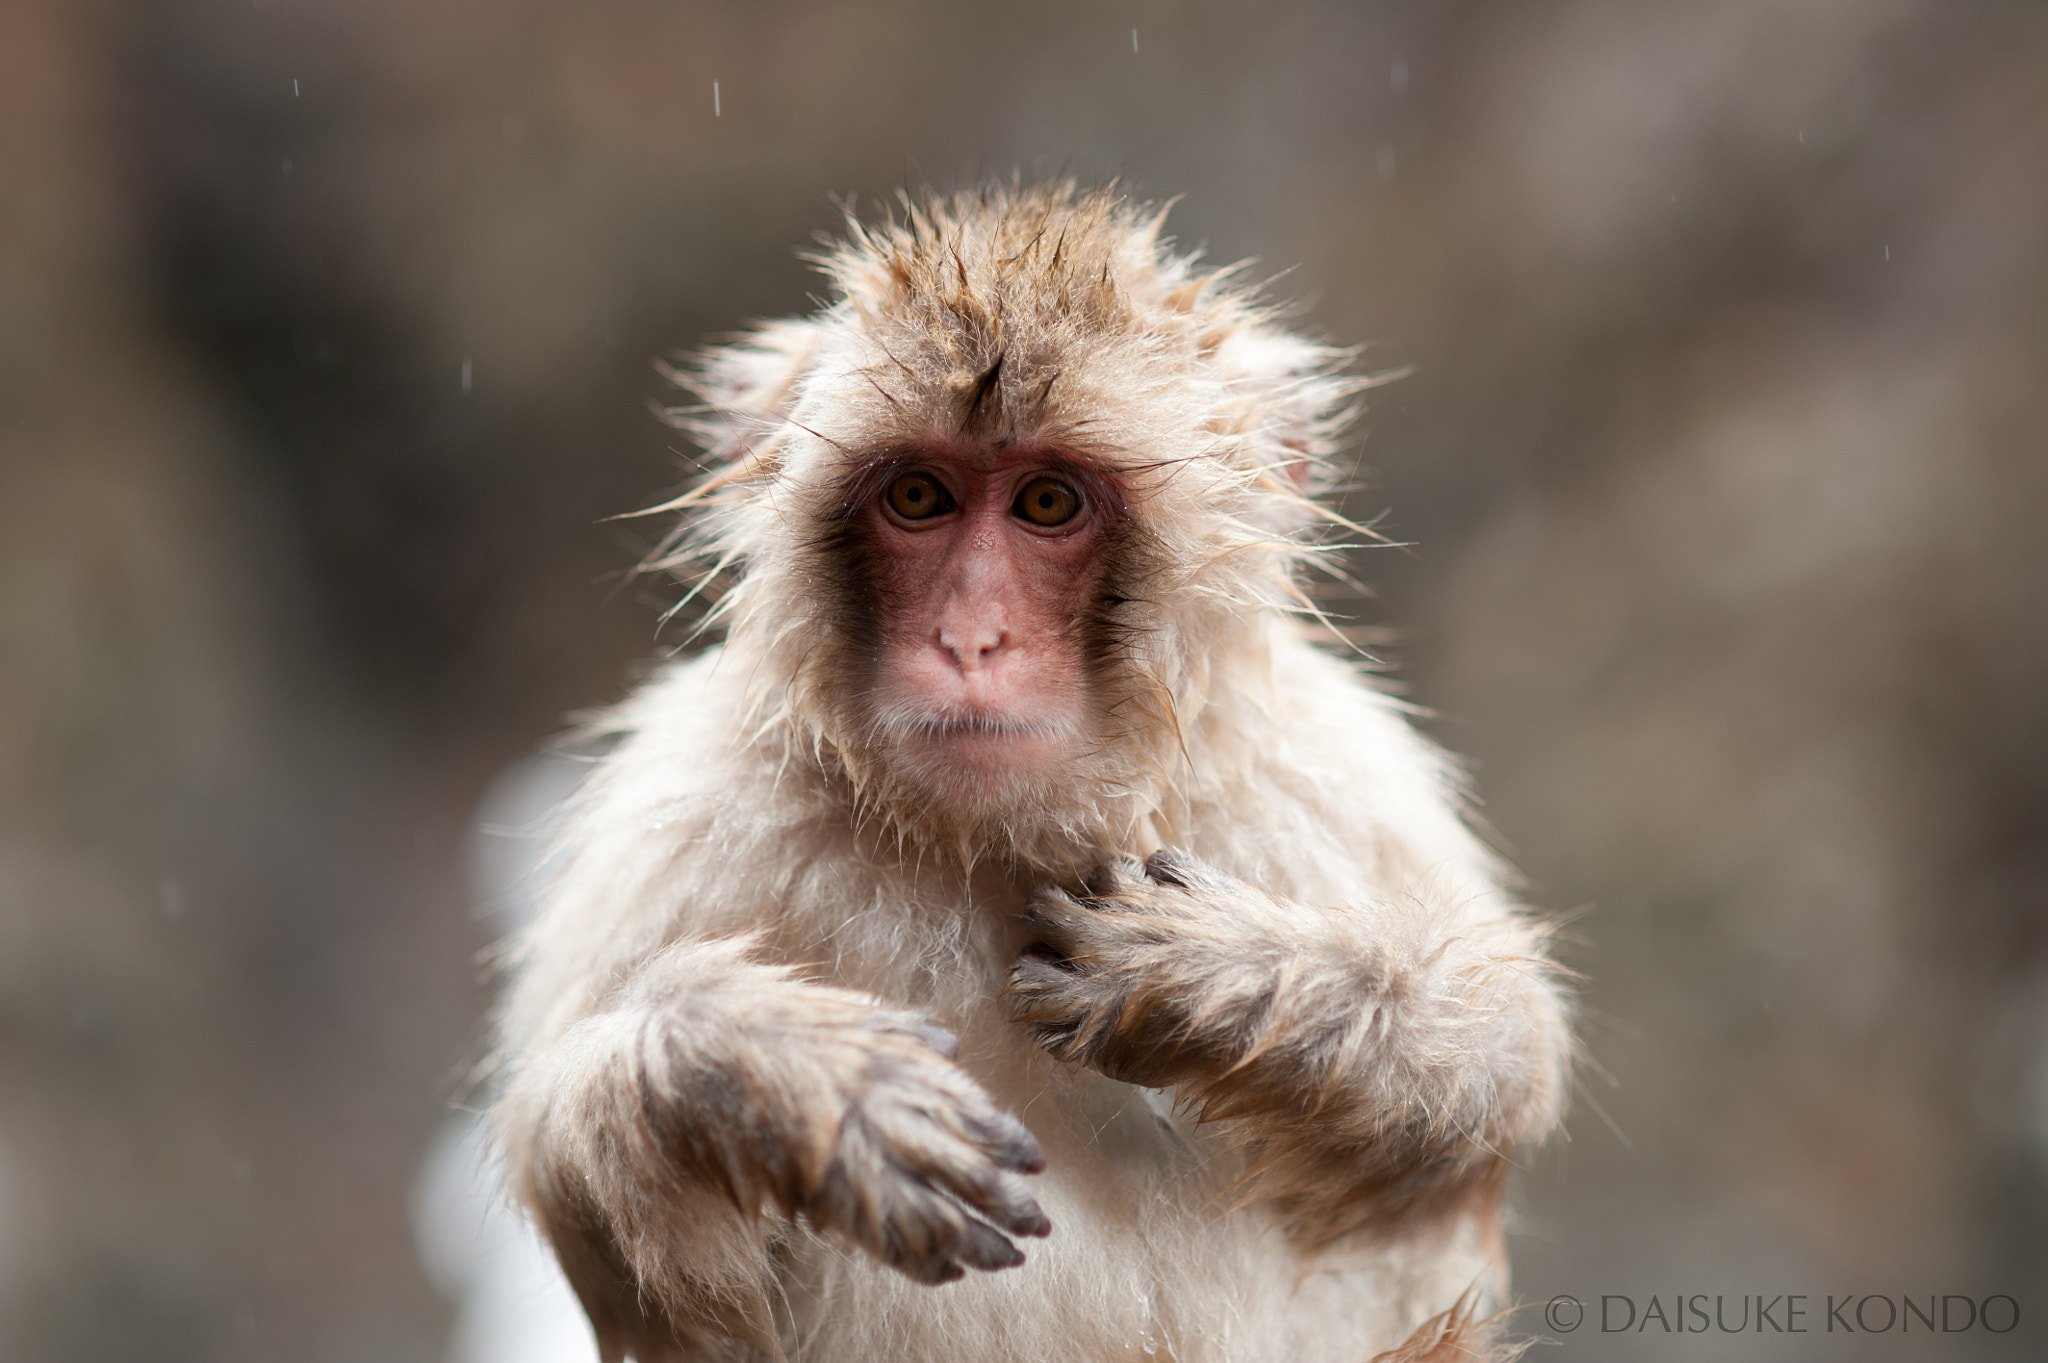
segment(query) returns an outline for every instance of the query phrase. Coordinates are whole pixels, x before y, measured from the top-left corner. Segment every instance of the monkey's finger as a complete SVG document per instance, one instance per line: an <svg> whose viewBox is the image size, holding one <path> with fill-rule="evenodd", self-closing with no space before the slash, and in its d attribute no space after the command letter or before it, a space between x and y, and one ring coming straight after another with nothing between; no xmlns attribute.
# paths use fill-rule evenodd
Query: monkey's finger
<svg viewBox="0 0 2048 1363"><path fill-rule="evenodd" d="M960 1262L977 1269L988 1271L1017 1267L1025 1262L1025 1256L1009 1238L985 1223L972 1218L961 1218L962 1231L956 1252Z"/></svg>
<svg viewBox="0 0 2048 1363"><path fill-rule="evenodd" d="M1023 917L1028 921L1037 918L1048 918L1056 921L1062 917L1082 910L1082 900L1061 887L1049 885L1035 890L1028 899Z"/></svg>
<svg viewBox="0 0 2048 1363"><path fill-rule="evenodd" d="M1134 856L1119 855L1098 866L1085 877L1083 883L1089 895L1098 897L1115 893L1130 882L1143 880L1145 872L1144 863Z"/></svg>
<svg viewBox="0 0 2048 1363"><path fill-rule="evenodd" d="M950 1060L957 1059L958 1037L952 1032L915 1013L890 1011L874 1014L860 1020L884 1035L906 1037Z"/></svg>
<svg viewBox="0 0 2048 1363"><path fill-rule="evenodd" d="M1080 965L1048 942L1038 941L1027 945L1012 964L1011 981L1016 982L1019 967L1028 962L1035 969L1045 969L1065 976L1080 970Z"/></svg>
<svg viewBox="0 0 2048 1363"><path fill-rule="evenodd" d="M1023 915L1023 922L1038 934L1038 939L1028 944L1016 960L1030 960L1052 968L1078 968L1078 964L1071 959L1076 944L1071 933L1055 922L1031 913Z"/></svg>
<svg viewBox="0 0 2048 1363"><path fill-rule="evenodd" d="M1034 893L1021 917L1023 922L1038 933L1043 943L1062 955L1074 956L1088 932L1094 915L1092 906L1055 887L1047 887Z"/></svg>
<svg viewBox="0 0 2048 1363"><path fill-rule="evenodd" d="M963 1161L940 1163L922 1173L931 1185L949 1194L1010 1234L1039 1237L1049 1234L1052 1224L1035 1199L1025 1192L1018 1177L978 1163Z"/></svg>
<svg viewBox="0 0 2048 1363"><path fill-rule="evenodd" d="M873 1248L887 1262L920 1282L943 1283L963 1277L962 1265L989 1272L1022 1264L1025 1257L1009 1238L920 1181L906 1185L906 1196L880 1229L880 1243Z"/></svg>
<svg viewBox="0 0 2048 1363"><path fill-rule="evenodd" d="M944 1165L945 1172L961 1184L948 1190L982 1209L1012 1208L1022 1224L1010 1227L1023 1233L1044 1234L1043 1230L1023 1232L1023 1224L1035 1224L1044 1218L1016 1175L1040 1174L1047 1165L1037 1138L1017 1120L999 1111L967 1119L978 1152L988 1163L966 1162Z"/></svg>
<svg viewBox="0 0 2048 1363"><path fill-rule="evenodd" d="M1030 949L1013 961L1004 993L1013 1020L1043 1020L1049 1013L1073 1011L1083 1007L1075 996L1075 990L1080 981L1081 969L1078 964L1038 943L1038 948Z"/></svg>
<svg viewBox="0 0 2048 1363"><path fill-rule="evenodd" d="M1013 1020L1038 1020L1056 1015L1086 1010L1096 990L1093 986L1094 973L1072 958L1042 952L1027 952L1012 961L1008 984L1004 992Z"/></svg>
<svg viewBox="0 0 2048 1363"><path fill-rule="evenodd" d="M1121 894L1103 899L1048 898L1032 902L1022 916L1027 926L1036 929L1040 938L1061 953L1091 968L1112 963L1130 945L1156 939L1162 931L1171 931L1172 924L1161 920L1181 918L1178 906L1153 902L1164 897L1155 887L1139 881L1133 894Z"/></svg>
<svg viewBox="0 0 2048 1363"><path fill-rule="evenodd" d="M1052 1224L1049 1217L1030 1195L1017 1194L1004 1201L992 1204L984 1209L984 1213L997 1225L1014 1235L1042 1238L1051 1234Z"/></svg>
<svg viewBox="0 0 2048 1363"><path fill-rule="evenodd" d="M880 1256L889 1265L919 1283L936 1286L960 1280L965 1276L965 1269L955 1260L922 1259L910 1256L892 1256L884 1254Z"/></svg>
<svg viewBox="0 0 2048 1363"><path fill-rule="evenodd" d="M1145 877L1154 883L1193 892L1229 890L1235 882L1192 856L1174 849L1162 848L1147 858L1143 868Z"/></svg>
<svg viewBox="0 0 2048 1363"><path fill-rule="evenodd" d="M1016 1119L1001 1111L970 1116L966 1125L976 1142L992 1161L1000 1167L1017 1173L1034 1174L1044 1170L1045 1160L1041 1146L1032 1132Z"/></svg>
<svg viewBox="0 0 2048 1363"><path fill-rule="evenodd" d="M983 1089L955 1066L930 1064L900 1078L900 1085L891 1091L870 1093L864 1103L867 1118L885 1132L902 1159L905 1152L923 1151L917 1163L920 1171L956 1160L961 1145L972 1152L971 1158L1015 1173L1036 1173L1044 1168L1044 1156L1036 1137L1021 1121L996 1106Z"/></svg>
<svg viewBox="0 0 2048 1363"><path fill-rule="evenodd" d="M1010 999L1010 1010L1013 1020L1027 1028L1034 1042L1056 1058L1069 1061L1079 1059L1093 1034L1089 1024L1096 1010L1091 1002L1075 997L1064 979L1043 988L1013 984Z"/></svg>
<svg viewBox="0 0 2048 1363"><path fill-rule="evenodd" d="M927 1285L938 1285L958 1280L966 1275L957 1253L962 1235L947 1223L946 1213L920 1207L916 1212L904 1207L878 1228L874 1239L863 1244L875 1257L914 1280Z"/></svg>
<svg viewBox="0 0 2048 1363"><path fill-rule="evenodd" d="M935 1233L948 1218L964 1219L963 1205L1014 1235L1042 1236L1050 1232L1050 1220L1024 1187L1019 1174L1045 1167L1036 1140L1013 1119L998 1113L982 1118L967 1118L962 1125L977 1130L984 1139L935 1127L900 1134L888 1159L889 1182L899 1187L920 1187L937 1200L926 1212L908 1216Z"/></svg>
<svg viewBox="0 0 2048 1363"><path fill-rule="evenodd" d="M948 1060L957 1060L959 1043L957 1035L946 1029L927 1023L920 1023L914 1029L919 1038L934 1051Z"/></svg>
<svg viewBox="0 0 2048 1363"><path fill-rule="evenodd" d="M1143 869L1144 876L1159 883L1185 888L1186 883L1180 873L1188 865L1188 859L1183 855L1167 848L1160 848L1146 858Z"/></svg>
<svg viewBox="0 0 2048 1363"><path fill-rule="evenodd" d="M1046 1167L1043 1152L1034 1134L1014 1117L994 1107L978 1088L953 1086L933 1096L942 1106L924 1108L920 1119L893 1124L899 1155L926 1176L967 1165L990 1165L1007 1173L1034 1174Z"/></svg>

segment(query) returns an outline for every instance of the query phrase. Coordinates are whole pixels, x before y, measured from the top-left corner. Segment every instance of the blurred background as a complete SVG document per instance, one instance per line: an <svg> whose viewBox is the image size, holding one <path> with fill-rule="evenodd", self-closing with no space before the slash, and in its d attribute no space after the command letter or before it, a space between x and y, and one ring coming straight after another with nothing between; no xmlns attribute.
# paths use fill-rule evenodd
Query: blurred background
<svg viewBox="0 0 2048 1363"><path fill-rule="evenodd" d="M445 1359L465 1281L420 1225L424 1168L458 1162L463 1074L480 1053L484 953L508 919L480 809L546 783L521 763L577 712L613 700L660 650L661 584L622 579L655 529L615 520L686 476L650 360L760 317L802 310L821 285L793 253L837 219L831 196L1060 171L1180 201L1171 230L1220 262L1254 255L1313 330L1415 375L1375 395L1353 509L1412 547L1362 552L1360 623L1397 631L1387 654L1442 740L1473 758L1485 815L1547 909L1572 912L1589 1062L1569 1133L1522 1177L1513 1248L1523 1295L1576 1294L1595 1316L1539 1358L2033 1359L2048 1355L2048 99L2048 9L2031 0L1566 0L1560 3L696 3L691 0L12 0L0 9L0 1359L12 1362ZM1805 1334L1645 1336L1596 1332L1599 1296L1810 1294ZM2010 1332L1824 1334L1827 1295L2013 1297Z"/></svg>

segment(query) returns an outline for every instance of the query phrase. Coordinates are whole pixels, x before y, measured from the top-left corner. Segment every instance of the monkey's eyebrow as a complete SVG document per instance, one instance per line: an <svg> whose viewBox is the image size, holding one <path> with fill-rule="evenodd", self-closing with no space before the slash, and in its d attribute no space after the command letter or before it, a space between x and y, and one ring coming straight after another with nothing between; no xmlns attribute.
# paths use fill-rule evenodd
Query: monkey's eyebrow
<svg viewBox="0 0 2048 1363"><path fill-rule="evenodd" d="M1007 350L999 351L994 363L976 381L963 403L960 432L964 433L983 413L985 401L995 389L999 381L1007 355Z"/></svg>
<svg viewBox="0 0 2048 1363"><path fill-rule="evenodd" d="M855 461L849 460L848 475L841 484L830 514L838 520L847 520L863 505L878 493L883 483L907 466L917 462L925 451L917 444L905 442L872 450Z"/></svg>
<svg viewBox="0 0 2048 1363"><path fill-rule="evenodd" d="M902 402L881 385L871 372L863 370L861 375L880 396L899 412L905 411Z"/></svg>
<svg viewBox="0 0 2048 1363"><path fill-rule="evenodd" d="M1061 375L1061 370L1055 366L1052 370L1034 401L1034 405L1042 416L1043 409L1054 384Z"/></svg>
<svg viewBox="0 0 2048 1363"><path fill-rule="evenodd" d="M843 453L851 453L850 447L825 435L791 416L785 416L781 419L788 424L797 428Z"/></svg>

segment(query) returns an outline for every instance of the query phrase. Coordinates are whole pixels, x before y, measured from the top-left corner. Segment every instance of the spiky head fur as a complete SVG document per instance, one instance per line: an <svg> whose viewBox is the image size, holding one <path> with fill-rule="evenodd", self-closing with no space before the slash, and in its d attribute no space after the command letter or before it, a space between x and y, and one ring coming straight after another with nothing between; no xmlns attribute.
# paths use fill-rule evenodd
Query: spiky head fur
<svg viewBox="0 0 2048 1363"><path fill-rule="evenodd" d="M671 414L707 451L712 473L670 506L688 517L661 564L706 578L737 572L710 615L727 629L730 659L756 679L753 722L848 783L865 816L906 845L971 862L991 855L1046 867L1089 865L1106 850L1142 847L1150 820L1193 775L1192 727L1224 694L1258 690L1271 614L1304 604L1295 579L1328 516L1316 503L1357 382L1339 373L1349 356L1286 331L1235 268L1204 270L1159 235L1166 210L1067 183L902 199L880 222L847 215L844 235L813 258L835 288L832 300L810 317L766 323L674 375L703 400ZM1052 779L1021 784L971 808L942 798L897 759L865 697L864 635L880 605L848 569L840 532L862 487L908 450L961 439L1049 448L1108 474L1124 491L1107 587L1084 629L1094 666L1096 732L1074 736L1074 758Z"/></svg>

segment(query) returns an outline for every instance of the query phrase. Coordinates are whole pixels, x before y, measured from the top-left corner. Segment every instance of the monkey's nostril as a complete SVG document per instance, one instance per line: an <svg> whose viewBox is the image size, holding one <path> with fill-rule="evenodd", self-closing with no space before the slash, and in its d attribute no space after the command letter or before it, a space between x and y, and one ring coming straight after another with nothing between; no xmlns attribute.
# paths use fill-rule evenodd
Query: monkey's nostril
<svg viewBox="0 0 2048 1363"><path fill-rule="evenodd" d="M943 625L933 631L931 643L958 670L964 673L977 671L990 665L1005 651L1009 641L1009 633L1000 627L970 623L962 627Z"/></svg>

